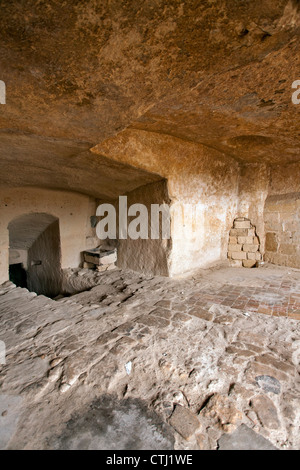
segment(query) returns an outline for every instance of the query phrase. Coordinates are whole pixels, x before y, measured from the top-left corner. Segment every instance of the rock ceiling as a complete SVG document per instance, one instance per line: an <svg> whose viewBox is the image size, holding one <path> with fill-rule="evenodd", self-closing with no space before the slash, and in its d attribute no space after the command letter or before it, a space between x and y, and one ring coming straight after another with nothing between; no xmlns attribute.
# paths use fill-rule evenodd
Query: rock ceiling
<svg viewBox="0 0 300 470"><path fill-rule="evenodd" d="M244 1L230 0L183 1L171 0L104 0L71 1L51 0L2 0L0 23L0 79L6 83L6 105L0 105L0 185L5 186L37 186L72 190L100 197L112 197L159 178L128 166L113 163L89 150L129 128L138 131L165 134L217 150L241 162L287 163L300 160L299 146L300 140L300 107L291 102L293 80L300 79L300 1L276 0Z"/></svg>

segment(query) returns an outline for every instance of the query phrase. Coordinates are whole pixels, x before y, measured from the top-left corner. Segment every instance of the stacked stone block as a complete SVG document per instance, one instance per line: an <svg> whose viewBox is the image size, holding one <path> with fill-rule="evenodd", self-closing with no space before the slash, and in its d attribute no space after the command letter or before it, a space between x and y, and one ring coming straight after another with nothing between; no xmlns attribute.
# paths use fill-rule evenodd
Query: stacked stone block
<svg viewBox="0 0 300 470"><path fill-rule="evenodd" d="M114 269L116 267L117 255L117 250L116 248L109 250L103 250L100 248L93 249L83 252L84 261L83 268L96 269L101 272L108 270Z"/></svg>
<svg viewBox="0 0 300 470"><path fill-rule="evenodd" d="M233 228L230 231L228 250L228 257L230 260L232 266L239 267L253 268L257 266L258 262L262 260L262 256L260 252L260 245L258 237L257 237L255 228L248 219L240 217L234 220Z"/></svg>

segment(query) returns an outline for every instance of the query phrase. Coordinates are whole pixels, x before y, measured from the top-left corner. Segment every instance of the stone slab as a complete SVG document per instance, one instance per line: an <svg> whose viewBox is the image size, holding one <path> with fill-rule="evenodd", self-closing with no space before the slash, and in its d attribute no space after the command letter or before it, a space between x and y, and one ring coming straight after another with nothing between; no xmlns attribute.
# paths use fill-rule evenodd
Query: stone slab
<svg viewBox="0 0 300 470"><path fill-rule="evenodd" d="M188 440L196 431L200 427L200 423L196 415L194 415L191 411L184 407L180 405L176 405L175 409L169 421L169 423L184 439Z"/></svg>
<svg viewBox="0 0 300 470"><path fill-rule="evenodd" d="M232 433L230 434L223 434L221 438L218 440L219 450L278 450L273 444L262 436L250 429L245 425L243 424Z"/></svg>

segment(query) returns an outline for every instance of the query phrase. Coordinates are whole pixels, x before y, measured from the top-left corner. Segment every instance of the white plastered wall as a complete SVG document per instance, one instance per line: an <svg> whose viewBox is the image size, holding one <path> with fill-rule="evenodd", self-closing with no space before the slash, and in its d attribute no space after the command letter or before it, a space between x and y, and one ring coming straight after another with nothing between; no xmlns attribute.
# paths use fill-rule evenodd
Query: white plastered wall
<svg viewBox="0 0 300 470"><path fill-rule="evenodd" d="M62 269L70 267L73 268L79 266L81 261L81 252L85 250L90 243L93 233L90 227L90 216L95 215L96 205L94 200L88 196L71 192L49 190L37 188L11 188L11 189L0 189L0 284L8 280L9 252L9 237L8 224L15 218L24 214L33 213L45 213L53 215L59 219L62 258L61 265Z"/></svg>

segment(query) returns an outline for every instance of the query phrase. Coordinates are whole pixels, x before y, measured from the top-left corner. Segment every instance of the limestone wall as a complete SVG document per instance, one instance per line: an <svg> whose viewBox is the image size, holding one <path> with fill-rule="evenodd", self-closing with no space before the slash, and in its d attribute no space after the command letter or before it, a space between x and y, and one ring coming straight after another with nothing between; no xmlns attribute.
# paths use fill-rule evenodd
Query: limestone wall
<svg viewBox="0 0 300 470"><path fill-rule="evenodd" d="M300 268L299 253L300 228L299 215L299 197L300 163L293 163L284 165L244 164L241 167L239 185L239 216L248 217L256 227L265 261L280 265Z"/></svg>
<svg viewBox="0 0 300 470"><path fill-rule="evenodd" d="M90 216L94 215L96 206L95 202L90 197L75 193L59 191L54 191L37 188L16 188L12 189L5 189L0 190L0 283L5 282L8 278L9 250L9 239L8 224L15 218L28 213L47 213L59 218L61 246L61 264L62 268L73 267L78 267L82 259L80 253L92 244L93 237L93 233L90 227Z"/></svg>
<svg viewBox="0 0 300 470"><path fill-rule="evenodd" d="M161 229L162 225L160 223L160 228L159 239L151 239L151 204L168 204L169 201L166 183L163 179L163 181L143 186L127 194L128 207L136 203L144 204L148 211L148 239L138 239L134 240L129 237L125 240L118 240L118 256L117 265L123 268L127 268L148 274L168 276L169 272L169 257L172 244L172 240L163 240L161 237ZM128 218L129 223L134 217Z"/></svg>
<svg viewBox="0 0 300 470"><path fill-rule="evenodd" d="M169 274L173 275L204 267L221 260L225 260L227 256L228 235L234 219L238 214L238 200L239 164L233 159L213 149L174 137L153 132L137 131L133 129L129 129L117 135L118 137L107 141L96 147L92 151L121 162L127 163L151 172L157 173L168 180L168 191L171 203L172 231L172 250L169 260ZM195 215L193 207L187 205L197 206L197 214ZM185 227L185 233L181 233L181 227Z"/></svg>
<svg viewBox="0 0 300 470"><path fill-rule="evenodd" d="M290 266L296 268L300 268L300 192L293 193L281 195L271 196L266 200L265 211L265 227L266 233L265 260L277 265Z"/></svg>
<svg viewBox="0 0 300 470"><path fill-rule="evenodd" d="M270 168L270 176L269 195L281 195L299 192L300 182L300 162L283 165L275 165Z"/></svg>
<svg viewBox="0 0 300 470"><path fill-rule="evenodd" d="M269 192L270 169L267 165L255 163L256 164L243 164L240 169L239 184L239 205L238 216L249 218L254 226L256 227L256 232L259 238L261 246L260 247L261 251L264 252L265 235L264 218L264 210L265 202Z"/></svg>
<svg viewBox="0 0 300 470"><path fill-rule="evenodd" d="M270 173L269 196L266 201L264 211L265 233L266 240L265 253L265 260L278 265L291 266L289 267L300 268L300 194L299 190L300 174L300 163L294 163L285 165L278 165L270 167Z"/></svg>
<svg viewBox="0 0 300 470"><path fill-rule="evenodd" d="M59 230L59 223L58 220L50 224L45 231L41 233L37 239L28 250L28 258L27 285L29 290L37 293L53 297L61 293L62 280L61 263L60 237Z"/></svg>
<svg viewBox="0 0 300 470"><path fill-rule="evenodd" d="M266 232L267 240L266 259L276 263L296 266L297 246L299 229L287 230L288 223L298 224L298 199L292 199L299 190L300 164L269 166L262 164L243 164L211 148L166 135L129 128L111 141L107 141L93 149L94 154L103 154L110 158L162 176L162 181L142 186L128 194L128 204L141 203L150 209L150 205L170 201L171 221L171 240L120 240L118 256L119 266L154 274L175 275L206 266L227 259L228 237L234 220L238 217L247 217L256 228L263 254ZM32 188L0 190L0 231L1 239L0 281L4 282L8 276L8 223L16 217L33 211L51 214L59 219L62 257L62 268L79 266L81 260L80 253L85 249L95 247L100 241L95 238L95 230L91 229L90 218L96 214L95 199L75 193ZM285 212L283 200L291 199L292 208L290 214ZM276 211L271 215L270 204L275 201ZM269 250L275 239L277 246L275 251Z"/></svg>
<svg viewBox="0 0 300 470"><path fill-rule="evenodd" d="M25 269L27 269L28 261L28 251L26 250L18 250L12 249L10 250L9 251L9 263L10 265L14 264L18 264L21 263Z"/></svg>

